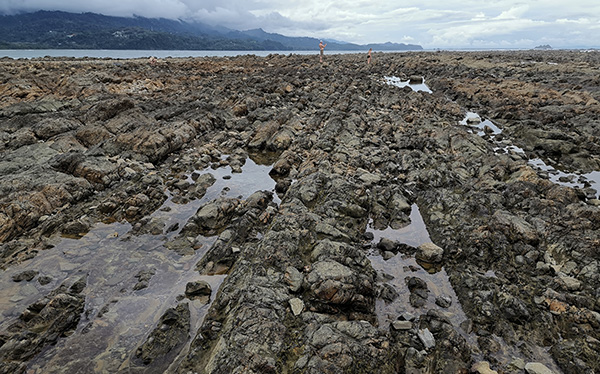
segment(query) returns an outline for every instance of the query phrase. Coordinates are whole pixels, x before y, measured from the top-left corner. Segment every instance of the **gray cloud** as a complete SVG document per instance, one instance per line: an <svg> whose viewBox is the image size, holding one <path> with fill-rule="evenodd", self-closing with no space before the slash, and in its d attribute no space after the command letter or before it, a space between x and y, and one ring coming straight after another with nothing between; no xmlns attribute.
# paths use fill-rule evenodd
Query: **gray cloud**
<svg viewBox="0 0 600 374"><path fill-rule="evenodd" d="M580 0L566 3L562 0L548 0L529 2L518 0L431 0L426 2L414 0L394 1L368 0L304 0L300 1L276 0L92 0L74 2L70 0L1 0L0 12L7 13L23 11L48 10L59 10L71 12L92 12L116 16L138 16L193 20L242 30L261 27L269 32L276 32L291 36L309 36L321 38L331 38L359 43L380 42L407 42L420 44L427 48L529 48L541 44L550 44L555 47L598 47L600 43L600 3L596 0Z"/></svg>

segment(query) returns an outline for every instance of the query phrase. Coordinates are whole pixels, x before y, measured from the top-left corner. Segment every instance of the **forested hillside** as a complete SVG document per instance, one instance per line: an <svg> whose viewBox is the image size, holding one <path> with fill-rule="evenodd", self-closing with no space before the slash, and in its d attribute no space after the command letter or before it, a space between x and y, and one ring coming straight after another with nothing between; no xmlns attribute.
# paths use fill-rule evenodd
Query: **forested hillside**
<svg viewBox="0 0 600 374"><path fill-rule="evenodd" d="M307 50L317 49L318 39L306 37L292 37L266 32L261 29L242 31L233 30L222 27L213 27L202 23L160 18L129 17L114 17L91 13L71 13L55 11L37 11L39 12L14 15L0 15L0 48L5 49L133 49L156 50ZM362 45L347 43L328 42L328 50L362 50L371 47L377 50L398 50L423 49L419 46L393 43Z"/></svg>

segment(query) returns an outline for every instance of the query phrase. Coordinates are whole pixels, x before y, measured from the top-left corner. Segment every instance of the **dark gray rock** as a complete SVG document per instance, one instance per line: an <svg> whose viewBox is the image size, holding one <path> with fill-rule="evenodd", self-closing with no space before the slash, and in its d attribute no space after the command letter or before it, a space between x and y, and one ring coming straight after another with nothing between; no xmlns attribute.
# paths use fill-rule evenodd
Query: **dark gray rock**
<svg viewBox="0 0 600 374"><path fill-rule="evenodd" d="M20 372L26 367L26 363L45 348L55 345L58 340L67 336L76 329L84 308L85 296L81 295L86 283L86 277L82 277L69 287L64 283L45 297L27 307L23 313L0 334L3 343L0 347L0 371L4 373Z"/></svg>
<svg viewBox="0 0 600 374"><path fill-rule="evenodd" d="M183 303L174 308L169 308L160 319L156 327L141 346L136 351L136 357L140 359L144 365L150 365L156 361L162 362L162 366L166 369L165 362L168 366L168 360L164 361L167 356L173 359L174 357L183 346L188 339L190 326L190 315L188 303ZM151 368L157 369L156 364Z"/></svg>
<svg viewBox="0 0 600 374"><path fill-rule="evenodd" d="M210 296L212 292L212 289L209 283L205 281L197 281L193 282L186 283L186 287L185 294L187 298L193 299L199 297L206 296Z"/></svg>
<svg viewBox="0 0 600 374"><path fill-rule="evenodd" d="M27 281L28 282L34 279L39 273L38 271L31 270L27 270L12 276L12 280L15 282Z"/></svg>
<svg viewBox="0 0 600 374"><path fill-rule="evenodd" d="M159 240L142 234L165 235L165 245L184 257L207 251L196 267L204 274L227 274L188 354L176 372L352 372L356 373L441 372L469 372L473 357L486 357L499 372L515 370L496 352L508 352L529 362L548 362L537 353L549 346L558 372L599 372L596 363L600 276L598 270L599 214L589 182L575 189L548 181L549 173L533 167L527 160L539 158L566 171L599 171L597 74L589 66L598 66L597 54L568 51L447 52L380 55L371 66L356 64L356 55L330 55L325 65L316 64L311 56L294 55L246 56L210 59L169 59L152 66L139 60L111 62L62 59L0 60L3 84L0 114L0 256L3 270L44 252L46 239L63 232L86 232L72 223L82 220L91 229L99 221L133 225L132 233L117 240ZM436 262L431 275L410 263L399 269L417 276L439 294L451 286L457 294L449 314L459 302L469 322L464 330L481 344L472 347L438 310L448 301L437 298L438 307L429 302L429 290L416 280L409 281L410 303L433 308L413 319L411 330L376 329L379 316L375 307L380 291L372 263L372 237L365 236L366 227L383 231L396 245L383 254L415 254L416 248L400 244L396 235L412 243L433 240L443 251L443 270L437 256L418 260ZM244 200L226 189L217 201L206 193L215 178L198 170L229 165L234 173L242 171L248 149L277 151L268 162L282 204L274 206L270 191ZM495 136L488 125L482 137L459 124L468 109L493 122L503 133ZM381 77L392 75L417 83L426 76L433 95L386 85ZM172 217L187 209L187 203L207 210L171 231ZM49 304L42 300L23 314L23 323L33 321ZM163 371L176 349L152 362L146 369ZM416 331L428 329L436 341L427 352ZM4 354L19 341L11 333L2 336ZM30 359L18 359L7 372L24 371ZM201 248L203 236L216 237L211 248ZM524 149L524 154L505 148L511 144ZM23 345L37 347L37 341L26 338ZM285 274L289 267L297 270L293 277ZM413 261L398 255L392 261ZM337 263L331 274L322 270ZM152 280L140 280L140 290ZM64 295L81 290L81 283ZM168 197L170 202L154 215ZM152 294L152 287L137 293Z"/></svg>

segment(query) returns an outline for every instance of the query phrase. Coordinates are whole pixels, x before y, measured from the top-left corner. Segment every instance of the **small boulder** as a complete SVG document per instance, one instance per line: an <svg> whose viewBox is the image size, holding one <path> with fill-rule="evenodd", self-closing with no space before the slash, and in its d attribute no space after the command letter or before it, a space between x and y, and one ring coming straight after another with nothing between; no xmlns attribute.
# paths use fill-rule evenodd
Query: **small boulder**
<svg viewBox="0 0 600 374"><path fill-rule="evenodd" d="M479 361L481 362L474 363L471 368L471 372L481 374L498 374L498 372L494 370L491 369L488 362L486 361Z"/></svg>
<svg viewBox="0 0 600 374"><path fill-rule="evenodd" d="M204 296L210 296L212 292L212 288L208 282L201 280L202 281L189 282L186 286L185 294L189 299L193 299L198 298Z"/></svg>
<svg viewBox="0 0 600 374"><path fill-rule="evenodd" d="M393 329L398 331L405 330L410 330L412 327L412 322L408 321L395 320L392 324Z"/></svg>
<svg viewBox="0 0 600 374"><path fill-rule="evenodd" d="M12 280L15 282L27 281L28 282L34 279L39 273L38 271L30 270L26 271L19 273L12 276Z"/></svg>
<svg viewBox="0 0 600 374"><path fill-rule="evenodd" d="M559 275L559 277L558 281L562 288L566 289L565 290L573 292L574 291L578 291L581 287L581 282L578 280L576 278L564 275Z"/></svg>
<svg viewBox="0 0 600 374"><path fill-rule="evenodd" d="M437 305L443 308L449 308L452 304L452 299L450 296L446 295L442 295L437 297L435 302L436 304Z"/></svg>
<svg viewBox="0 0 600 374"><path fill-rule="evenodd" d="M377 248L384 252L390 252L397 253L397 251L398 243L390 239L384 237L382 238L381 238L377 245Z"/></svg>
<svg viewBox="0 0 600 374"><path fill-rule="evenodd" d="M532 363L527 363L525 366L525 372L528 374L555 374L554 372L541 363L534 362Z"/></svg>
<svg viewBox="0 0 600 374"><path fill-rule="evenodd" d="M284 279L289 288L291 292L296 292L300 290L304 278L301 272L292 266L288 266L284 275Z"/></svg>
<svg viewBox="0 0 600 374"><path fill-rule="evenodd" d="M298 298L293 298L289 300L289 303L292 311L295 316L297 316L302 313L302 312L304 308L304 304L302 300Z"/></svg>
<svg viewBox="0 0 600 374"><path fill-rule="evenodd" d="M418 336L425 348L427 350L431 349L435 347L435 339L433 335L429 330L430 329L426 328L418 331Z"/></svg>
<svg viewBox="0 0 600 374"><path fill-rule="evenodd" d="M415 257L419 260L429 263L437 263L442 261L444 250L438 246L431 242L429 242L420 245L417 250Z"/></svg>

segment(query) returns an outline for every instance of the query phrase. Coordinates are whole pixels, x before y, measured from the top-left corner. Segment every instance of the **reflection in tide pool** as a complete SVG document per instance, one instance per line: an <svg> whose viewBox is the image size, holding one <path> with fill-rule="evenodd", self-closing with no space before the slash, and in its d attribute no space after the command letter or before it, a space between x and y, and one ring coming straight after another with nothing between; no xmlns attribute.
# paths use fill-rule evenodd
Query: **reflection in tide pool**
<svg viewBox="0 0 600 374"><path fill-rule="evenodd" d="M458 330L462 331L459 326L466 318L446 272L443 268L435 273L430 273L419 264L413 256L399 253L386 261L380 252L375 249L368 257L373 267L378 273L390 275L392 279L385 282L393 287L399 294L397 298L391 302L378 299L376 303L376 310L380 327L386 328L401 315L408 313L417 317L430 309L441 309L449 318ZM403 228L396 230L389 228L382 230L367 229L374 235L374 244L385 238L415 247L431 241L424 222L417 205L413 203L410 216L411 224ZM425 281L430 292L426 304L420 308L413 307L409 301L410 293L405 281L406 277L418 277ZM436 298L441 296L449 297L452 301L451 305L447 308L443 309L435 305ZM464 337L469 337L464 332Z"/></svg>
<svg viewBox="0 0 600 374"><path fill-rule="evenodd" d="M460 124L481 130L476 133L481 136L486 135L486 126L488 129L487 131L494 135L501 134L502 130L496 126L493 122L487 119L483 120L479 115L473 112L467 112L466 116L460 123Z"/></svg>
<svg viewBox="0 0 600 374"><path fill-rule="evenodd" d="M213 175L215 179L214 183L206 192L202 199L191 201L184 205L173 202L169 193L169 197L162 207L152 214L152 217L164 220L166 227L171 227L177 223L180 229L166 234L170 238L175 237L183 227L189 218L196 213L200 206L207 202L220 197L240 198L245 199L255 192L261 190L269 191L273 192L273 200L276 204L280 204L281 200L275 192L275 187L276 183L269 174L273 165L262 165L255 162L250 158L247 158L243 166L241 173L233 173L231 167L227 165L215 168L209 167L195 172L201 175L209 173ZM188 177L188 182L193 185L195 183L191 177ZM223 156L222 159L226 160L228 156Z"/></svg>
<svg viewBox="0 0 600 374"><path fill-rule="evenodd" d="M530 159L529 164L541 170L548 172L548 177L550 181L557 184L574 188L582 188L591 187L596 190L595 198L600 198L600 171L594 171L586 174L566 173L549 166L542 160L537 158L535 159Z"/></svg>
<svg viewBox="0 0 600 374"><path fill-rule="evenodd" d="M196 334L209 307L198 300L182 299L187 282L203 280L209 283L212 289L211 302L226 275L203 276L194 268L214 242L217 237L196 237L199 249L191 255L182 256L164 247L165 242L177 235L176 231L157 235L132 235L130 223L99 224L95 225L82 239L54 238L54 247L40 252L37 256L0 273L0 329L4 329L15 321L25 308L46 295L63 283L87 275L87 285L83 292L86 298L84 313L75 332L70 336L59 340L55 346L48 347L28 363L28 372L33 373L143 372L134 358L135 350L155 327L159 319L168 308L176 307L180 302L188 303L191 314L191 335ZM274 190L275 183L269 176L270 166L258 165L248 158L240 173L231 173L231 167L208 168L198 172L214 174L216 180L203 197L188 204L175 204L170 197L151 217L165 222L165 229L177 222L181 228L202 204L224 195L245 198L258 190ZM26 270L39 270L39 275L30 282L14 282L11 277ZM146 288L137 289L138 274L145 271L154 273ZM170 362L154 362L152 372L164 372ZM50 283L42 285L37 279L43 276L50 278Z"/></svg>
<svg viewBox="0 0 600 374"><path fill-rule="evenodd" d="M411 84L409 80L404 81L397 77L393 76L385 76L384 78L386 83L392 85L396 86L400 88L406 87L410 87L415 92L421 91L429 93L432 93L431 89L425 84L423 79L422 83L415 84Z"/></svg>
<svg viewBox="0 0 600 374"><path fill-rule="evenodd" d="M393 229L389 227L383 230L378 230L372 229L372 219L370 222L368 232L371 232L374 236L373 243L378 243L383 238L389 239L415 247L427 242L431 242L431 241L424 222L419 210L417 204L412 204L409 218L411 223L409 225L399 229Z"/></svg>
<svg viewBox="0 0 600 374"><path fill-rule="evenodd" d="M600 171L593 171L589 173L567 173L548 165L542 160L538 158L528 159L528 163L535 168L547 172L549 180L556 184L573 188L582 188L593 187L596 191L595 197L600 199ZM473 112L467 112L466 116L459 124L476 129L479 136L489 135L489 140L497 145L493 150L497 153L511 153L525 155L524 150L511 144L507 144L508 140L504 137L502 143L496 141L495 136L503 131L490 120L482 120L480 116Z"/></svg>
<svg viewBox="0 0 600 374"><path fill-rule="evenodd" d="M137 237L127 235L131 225L116 223L111 225L99 224L81 239L63 239L53 248L44 251L28 262L12 267L1 276L3 284L14 287L2 289L1 300L7 300L6 291L22 295L21 287L36 287L36 292L31 292L17 302L1 305L4 323L3 328L17 318L24 308L57 287L66 280L88 275L86 287L83 292L86 298L84 313L76 330L71 336L61 340L53 347L49 347L29 363L29 369L34 373L83 372L115 372L132 368L131 360L136 347L154 326L166 309L177 305L179 295L183 295L188 282L205 279L216 291L225 276L203 277L193 267L212 244L215 238L204 238L202 248L192 256L180 256L164 248L161 236L144 235ZM23 285L10 282L11 275L30 269L40 270L40 275L49 276L53 282L41 287L35 279ZM193 328L198 328L208 306L187 299L190 308ZM134 290L138 280L135 276L142 271L151 271L155 274L150 280L147 288Z"/></svg>

